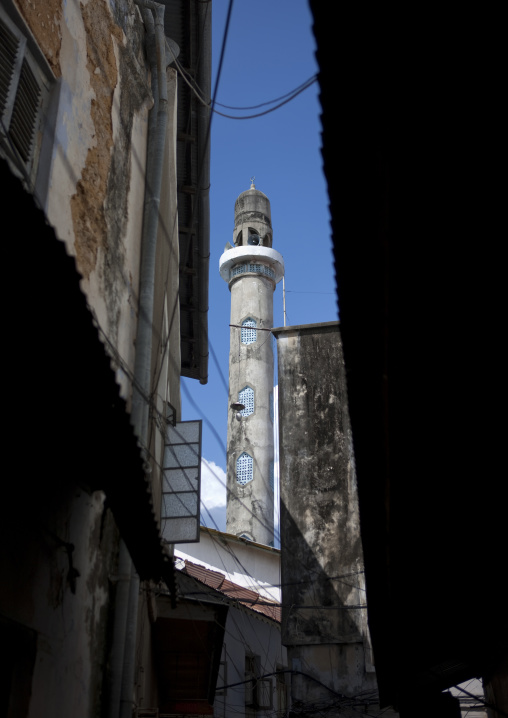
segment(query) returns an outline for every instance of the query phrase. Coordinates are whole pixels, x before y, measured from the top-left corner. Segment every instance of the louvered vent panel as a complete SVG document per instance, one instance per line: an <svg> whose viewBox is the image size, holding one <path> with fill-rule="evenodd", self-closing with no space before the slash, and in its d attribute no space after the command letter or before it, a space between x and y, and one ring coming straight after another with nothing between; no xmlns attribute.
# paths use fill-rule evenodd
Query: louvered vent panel
<svg viewBox="0 0 508 718"><path fill-rule="evenodd" d="M27 61L24 59L21 70L19 84L10 125L10 135L24 162L28 162L31 152L34 136L38 110L41 94L41 90L31 69Z"/></svg>
<svg viewBox="0 0 508 718"><path fill-rule="evenodd" d="M19 41L12 34L5 24L0 19L0 116L3 120L4 113L7 105L8 96L12 81L19 45Z"/></svg>

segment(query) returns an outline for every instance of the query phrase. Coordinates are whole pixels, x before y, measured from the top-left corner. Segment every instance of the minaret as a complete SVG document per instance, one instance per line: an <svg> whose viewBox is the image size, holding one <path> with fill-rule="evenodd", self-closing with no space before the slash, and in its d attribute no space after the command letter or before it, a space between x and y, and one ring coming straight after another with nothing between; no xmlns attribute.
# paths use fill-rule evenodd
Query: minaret
<svg viewBox="0 0 508 718"><path fill-rule="evenodd" d="M273 294L276 285L284 276L284 263L281 254L272 248L272 233L270 203L266 195L256 189L252 180L251 188L239 195L235 204L234 247L228 243L220 261L220 274L228 284L231 294L230 351L229 362L229 402L227 448L227 532L267 545L274 545L274 505L273 378L273 351L270 330L273 326Z"/></svg>

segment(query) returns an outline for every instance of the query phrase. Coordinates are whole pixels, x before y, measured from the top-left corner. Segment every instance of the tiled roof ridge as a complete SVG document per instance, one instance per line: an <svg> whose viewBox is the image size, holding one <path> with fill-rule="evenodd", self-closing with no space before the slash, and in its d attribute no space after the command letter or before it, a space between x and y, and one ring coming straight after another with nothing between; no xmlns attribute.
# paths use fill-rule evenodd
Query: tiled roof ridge
<svg viewBox="0 0 508 718"><path fill-rule="evenodd" d="M213 589L222 593L230 599L236 600L244 606L266 616L279 623L281 622L281 608L280 603L269 599L255 591L239 585L227 579L225 575L220 572L192 562L184 558L185 567L182 571Z"/></svg>

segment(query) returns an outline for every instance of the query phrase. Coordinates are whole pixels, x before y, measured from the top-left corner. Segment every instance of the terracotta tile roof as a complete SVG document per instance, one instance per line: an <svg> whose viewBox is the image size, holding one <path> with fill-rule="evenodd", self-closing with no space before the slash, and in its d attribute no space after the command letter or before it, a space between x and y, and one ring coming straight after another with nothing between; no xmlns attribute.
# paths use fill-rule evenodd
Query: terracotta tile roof
<svg viewBox="0 0 508 718"><path fill-rule="evenodd" d="M256 592L229 581L222 573L185 560L185 567L181 569L182 572L194 578L215 590L251 609L279 623L281 622L281 607L279 603L270 600Z"/></svg>

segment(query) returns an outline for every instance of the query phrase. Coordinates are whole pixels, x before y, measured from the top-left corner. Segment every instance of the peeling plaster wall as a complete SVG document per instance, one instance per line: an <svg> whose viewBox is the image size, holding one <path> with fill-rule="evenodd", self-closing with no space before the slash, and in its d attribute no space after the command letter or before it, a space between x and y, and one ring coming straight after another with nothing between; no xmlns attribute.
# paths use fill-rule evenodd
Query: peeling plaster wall
<svg viewBox="0 0 508 718"><path fill-rule="evenodd" d="M49 63L56 77L60 77L61 73L60 64L60 51L62 42L61 27L63 10L61 0L44 0L44 4L36 0L18 0L18 6L22 16L36 37L39 46ZM37 28L37 33L33 30Z"/></svg>
<svg viewBox="0 0 508 718"><path fill-rule="evenodd" d="M48 135L53 145L44 153L48 182L44 208L48 220L75 259L82 278L81 286L103 332L105 346L115 362L122 395L129 401L134 360L144 195L148 113L153 103L144 53L144 28L133 0L13 0L55 75L54 125ZM0 556L0 570L14 579L0 597L0 617L13 633L33 633L35 645L32 669L25 671L28 718L64 716L91 718L102 714L107 686L111 623L116 584L119 534L102 492L89 493L73 484L71 466L67 484L52 495L49 484L41 494L40 515L22 521L13 517L12 542ZM176 214L176 167L166 189L171 213ZM167 133L175 165L176 120ZM169 290L178 296L178 260L170 272L170 280L177 283ZM178 376L179 380L179 323L174 324L172 345L178 344ZM165 287L156 299L162 308L169 299ZM81 399L78 375L75 382L76 407ZM149 651L149 636L145 635L143 650ZM160 393L167 399L167 380ZM163 362L159 352L156 364L157 371ZM174 403L180 408L175 389ZM140 608L145 621L146 606Z"/></svg>
<svg viewBox="0 0 508 718"><path fill-rule="evenodd" d="M113 352L117 352L129 373L133 367L136 320L135 310L139 271L148 111L153 103L144 56L144 30L138 9L131 0L109 3L105 0L69 0L65 3L55 0L43 4L34 0L17 0L17 5L59 81L58 104L49 172L49 188L46 210L48 219L77 261L83 280L83 289ZM119 373L123 396L128 398L130 391L125 373Z"/></svg>

